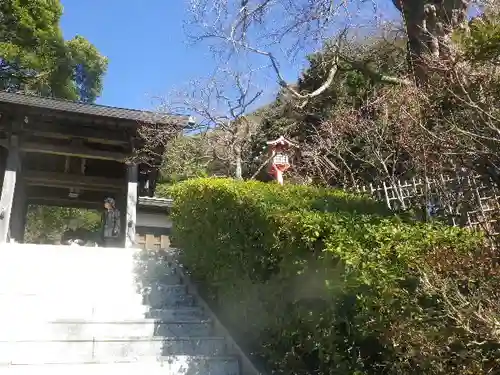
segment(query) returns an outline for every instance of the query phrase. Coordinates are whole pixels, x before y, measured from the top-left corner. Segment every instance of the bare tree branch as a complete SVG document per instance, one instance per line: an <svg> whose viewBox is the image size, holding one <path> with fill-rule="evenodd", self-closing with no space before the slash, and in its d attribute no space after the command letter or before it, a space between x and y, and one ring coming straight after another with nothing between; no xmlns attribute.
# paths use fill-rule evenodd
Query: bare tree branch
<svg viewBox="0 0 500 375"><path fill-rule="evenodd" d="M243 155L248 149L252 135L255 131L257 124L248 117L249 112L257 105L263 91L253 83L253 70L242 73L226 67L220 69L212 76L207 79L190 82L187 89L179 90L162 100L169 112L188 114L196 119L194 123L179 132L177 128L175 134L196 134L206 144L213 159L218 160L232 167L235 178L242 178L243 172ZM166 129L152 128L147 136L151 144L159 143L166 144L173 138L172 129Z"/></svg>
<svg viewBox="0 0 500 375"><path fill-rule="evenodd" d="M215 55L224 59L238 58L247 59L246 52L263 57L267 60L279 86L286 90L300 102L299 107L304 107L310 99L321 95L334 81L340 61L348 62L353 67L381 81L393 84L408 84L406 80L377 73L362 63L346 57L342 50L342 43L352 26L352 10L355 3L329 0L306 1L302 0L251 0L237 1L217 0L210 2L199 0L191 0L191 21L189 30L194 41L201 42L208 41L211 50L215 51ZM283 48L286 56L290 57L299 51L303 54L322 47L326 42L333 42L335 48L328 74L321 85L310 92L299 92L291 85L287 84L277 52ZM364 5L362 0L360 6Z"/></svg>

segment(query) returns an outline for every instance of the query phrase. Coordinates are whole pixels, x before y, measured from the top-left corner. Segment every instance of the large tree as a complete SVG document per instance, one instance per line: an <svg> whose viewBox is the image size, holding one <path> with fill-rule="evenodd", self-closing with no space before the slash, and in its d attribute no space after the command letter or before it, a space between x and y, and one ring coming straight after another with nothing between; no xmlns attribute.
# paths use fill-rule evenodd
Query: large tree
<svg viewBox="0 0 500 375"><path fill-rule="evenodd" d="M100 54L94 45L81 36L77 36L71 40L65 42L60 26L60 21L63 10L59 0L2 0L0 4L0 89L5 90L32 93L44 96L87 102L93 102L99 95L102 89L102 79L107 67L107 59Z"/></svg>
<svg viewBox="0 0 500 375"><path fill-rule="evenodd" d="M382 0L365 1L305 0L190 0L192 19L188 31L195 41L208 44L218 59L247 59L250 54L259 67L265 62L279 84L301 102L306 102L319 96L333 84L341 66L347 64L369 76L382 82L394 84L410 84L416 79L419 83L426 82L429 72L442 71L442 64L454 63L456 45L452 35L458 30L468 30L469 15L481 13L496 3L488 0L471 1L467 0L393 0L389 2ZM408 77L399 77L382 74L366 65L366 61L353 59L349 52L344 49L348 38L364 37L388 22L401 23L408 39ZM309 91L298 91L285 80L285 67L297 56L301 57L315 49L319 49L326 42L331 42L334 52L328 73L320 84Z"/></svg>
<svg viewBox="0 0 500 375"><path fill-rule="evenodd" d="M64 40L60 26L60 21L63 10L59 0L1 0L0 5L0 90L26 93L89 103L94 102L102 91L103 77L106 71L108 62L90 42L81 36L77 36L68 41ZM98 226L100 219L99 215L85 210L48 207L31 207L27 219L26 241L31 242L53 241L66 230L70 218L78 218L82 226L88 229L94 229Z"/></svg>

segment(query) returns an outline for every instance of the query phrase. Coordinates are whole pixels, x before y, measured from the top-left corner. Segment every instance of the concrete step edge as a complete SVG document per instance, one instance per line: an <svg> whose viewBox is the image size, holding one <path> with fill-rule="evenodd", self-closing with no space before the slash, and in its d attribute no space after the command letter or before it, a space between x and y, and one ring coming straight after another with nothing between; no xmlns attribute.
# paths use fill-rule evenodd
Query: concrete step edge
<svg viewBox="0 0 500 375"><path fill-rule="evenodd" d="M40 291L33 291L5 292L2 288L8 289L5 283L4 287L0 288L0 298L30 297L40 296L41 297L54 296L58 295L58 292L63 293L74 289L67 287L61 290L52 291L45 289L40 285ZM151 289L148 287L144 288L143 292L138 292L134 291L134 286L129 286L121 293L116 293L125 296L146 294L149 292L171 292L172 289L181 289L180 294L185 295L189 295L186 285L180 284L163 284L164 290ZM86 288L82 287L81 289L93 294L96 292L107 293L116 291L116 288L112 287L101 289L96 289L97 285L95 288Z"/></svg>
<svg viewBox="0 0 500 375"><path fill-rule="evenodd" d="M152 308L146 305L140 305L139 307L147 311L144 312L147 313L169 313L173 312L188 313L192 312L199 313L204 313L204 309L201 306L185 307L182 306L178 307ZM0 312L0 316L5 313L6 316L8 314L4 311L9 311L7 310L3 310L3 312ZM67 303L63 303L61 304L67 305ZM80 308L82 306L76 305ZM122 305L118 305L122 307L124 306ZM98 308L100 307L98 306L94 306ZM115 306L117 305L113 305L111 306ZM13 310L16 308L12 308ZM91 307L88 308L92 308L92 305Z"/></svg>
<svg viewBox="0 0 500 375"><path fill-rule="evenodd" d="M29 364L6 362L0 362L0 368L19 366L37 366L41 367L45 366L62 365L82 365L115 364L137 363L143 362L145 363L154 361L158 363L171 362L186 357L194 361L203 361L210 362L208 361L238 362L239 360L237 356L218 356L196 355L172 355L168 356L146 356L135 359L124 359L107 361L101 360L74 362L49 362L38 364Z"/></svg>
<svg viewBox="0 0 500 375"><path fill-rule="evenodd" d="M170 323L206 322L211 322L211 319L206 315L202 309L196 310L185 309L185 311L173 309L158 310L154 311L138 311L134 317L130 315L117 316L117 314L108 314L106 318L99 318L99 313L92 312L89 308L88 317L83 317L77 313L70 312L62 315L55 313L40 313L34 317L32 313L19 314L14 312L6 313L0 313L0 321L10 321L13 319L17 319L21 316L23 321L29 320L29 322L42 323L55 321L64 323L69 322L79 322L83 321L92 322L109 322L111 318L113 322L128 322L132 321L137 322L161 322ZM176 317L173 315L188 315L188 318ZM173 313L176 311L182 311L178 313ZM167 317L172 314L172 318Z"/></svg>
<svg viewBox="0 0 500 375"><path fill-rule="evenodd" d="M189 324L209 323L213 321L209 318L197 320L169 320L150 318L145 318L138 320L104 320L98 319L94 320L90 319L72 319L50 320L31 320L26 324L28 325L32 322L36 324L59 325L75 324L104 325L122 325L145 324Z"/></svg>
<svg viewBox="0 0 500 375"><path fill-rule="evenodd" d="M199 307L191 307L193 308L185 307L182 307L178 308L150 308L149 312L171 312L175 311L190 312L194 311L199 312L204 312L203 308Z"/></svg>
<svg viewBox="0 0 500 375"><path fill-rule="evenodd" d="M49 339L43 340L0 340L0 344L13 343L37 343L41 344L48 343L88 343L92 342L99 343L108 342L112 343L131 342L153 342L176 341L199 341L203 340L210 341L224 341L226 338L219 336L195 336L191 337L187 336L179 337L181 336L169 337L139 337L132 336L124 338L106 338L106 337L90 339L73 339L75 340L67 339L57 339L53 340Z"/></svg>

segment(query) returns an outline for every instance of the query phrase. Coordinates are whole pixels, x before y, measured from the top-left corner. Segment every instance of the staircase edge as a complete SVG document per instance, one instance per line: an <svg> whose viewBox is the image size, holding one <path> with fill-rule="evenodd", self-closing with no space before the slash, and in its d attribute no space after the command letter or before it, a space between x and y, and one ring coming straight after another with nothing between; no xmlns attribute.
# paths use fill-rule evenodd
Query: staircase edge
<svg viewBox="0 0 500 375"><path fill-rule="evenodd" d="M215 332L217 332L217 336L223 336L227 339L229 346L233 348L240 359L241 375L267 375L257 369L253 363L243 351L233 338L227 329L220 321L208 304L200 294L197 287L188 275L184 273L182 266L172 254L171 252L177 252L182 250L175 248L171 248L168 250L162 250L167 257L168 261L172 262L175 269L179 274L186 285L188 289L189 293L193 295L199 304L206 312L210 317L214 326Z"/></svg>

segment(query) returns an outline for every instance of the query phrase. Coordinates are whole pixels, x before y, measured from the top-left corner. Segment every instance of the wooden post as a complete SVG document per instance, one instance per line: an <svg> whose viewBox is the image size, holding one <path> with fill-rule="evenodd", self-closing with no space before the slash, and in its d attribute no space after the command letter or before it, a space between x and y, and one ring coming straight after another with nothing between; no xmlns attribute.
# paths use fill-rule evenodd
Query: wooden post
<svg viewBox="0 0 500 375"><path fill-rule="evenodd" d="M128 165L127 174L127 197L126 220L126 230L125 247L128 248L135 246L136 238L137 203L138 201L138 168L135 164L133 165Z"/></svg>
<svg viewBox="0 0 500 375"><path fill-rule="evenodd" d="M18 139L16 135L12 135L10 138L7 161L5 170L2 190L0 198L0 244L5 243L8 241L10 225L10 221L16 184L17 172L20 166L19 147Z"/></svg>
<svg viewBox="0 0 500 375"><path fill-rule="evenodd" d="M24 235L28 205L26 193L26 184L22 177L22 171L20 174L18 170L13 206L11 214L10 225L10 238L15 240L15 242L22 243L24 239Z"/></svg>
<svg viewBox="0 0 500 375"><path fill-rule="evenodd" d="M284 184L283 176L283 172L278 168L276 170L276 179L279 184L282 185Z"/></svg>
<svg viewBox="0 0 500 375"><path fill-rule="evenodd" d="M24 243L25 239L26 228L27 222L27 217L29 209L29 205L28 200L26 195L25 194L26 199L22 208L22 220L20 228L20 232L19 236L22 243Z"/></svg>

